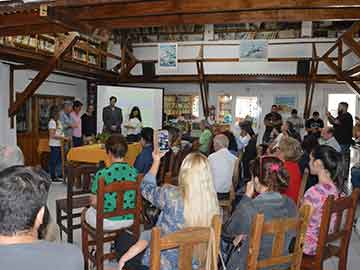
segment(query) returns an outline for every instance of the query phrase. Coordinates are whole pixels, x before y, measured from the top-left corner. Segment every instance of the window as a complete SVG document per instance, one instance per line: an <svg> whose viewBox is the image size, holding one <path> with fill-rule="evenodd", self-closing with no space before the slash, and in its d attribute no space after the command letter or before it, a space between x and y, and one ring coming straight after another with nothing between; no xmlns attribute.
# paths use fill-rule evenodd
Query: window
<svg viewBox="0 0 360 270"><path fill-rule="evenodd" d="M258 105L258 98L256 97L248 97L238 96L237 98L236 96L235 117L237 122L242 121L246 119L252 121L252 127L255 128L257 127L258 118L259 114Z"/></svg>
<svg viewBox="0 0 360 270"><path fill-rule="evenodd" d="M349 105L348 112L354 117L356 114L356 95L354 94L329 94L328 97L328 110L335 118L337 115L338 104L341 102L347 102Z"/></svg>

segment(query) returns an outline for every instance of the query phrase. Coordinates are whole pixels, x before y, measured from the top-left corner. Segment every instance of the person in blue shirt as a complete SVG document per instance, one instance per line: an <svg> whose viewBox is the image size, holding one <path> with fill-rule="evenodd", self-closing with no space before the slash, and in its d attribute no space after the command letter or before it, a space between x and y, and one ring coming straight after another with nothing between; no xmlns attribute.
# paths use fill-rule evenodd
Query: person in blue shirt
<svg viewBox="0 0 360 270"><path fill-rule="evenodd" d="M138 171L138 173L144 174L148 172L150 169L153 162L152 151L153 153L153 136L154 132L152 128L148 127L146 127L141 130L140 137L141 137L140 142L142 146L142 150L135 160L134 166Z"/></svg>

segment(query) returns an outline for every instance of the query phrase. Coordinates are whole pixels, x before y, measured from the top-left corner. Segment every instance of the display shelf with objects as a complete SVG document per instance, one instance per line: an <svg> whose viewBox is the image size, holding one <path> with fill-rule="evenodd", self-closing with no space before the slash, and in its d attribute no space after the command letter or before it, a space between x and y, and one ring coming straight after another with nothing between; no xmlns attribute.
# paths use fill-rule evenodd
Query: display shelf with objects
<svg viewBox="0 0 360 270"><path fill-rule="evenodd" d="M183 115L187 115L191 116L193 112L193 105L194 97L190 95L165 95L164 98L164 111L167 116L176 117Z"/></svg>
<svg viewBox="0 0 360 270"><path fill-rule="evenodd" d="M28 51L32 51L43 54L48 55L52 55L55 51L55 47L57 46L57 42L61 42L61 39L57 39L61 35L53 35L42 34L38 35L29 35L7 36L0 36L0 46L11 47ZM102 50L105 46L100 42L82 35L81 34L78 41L72 48L72 52L65 56L65 59L80 63L94 66L99 67L103 67L105 59Z"/></svg>

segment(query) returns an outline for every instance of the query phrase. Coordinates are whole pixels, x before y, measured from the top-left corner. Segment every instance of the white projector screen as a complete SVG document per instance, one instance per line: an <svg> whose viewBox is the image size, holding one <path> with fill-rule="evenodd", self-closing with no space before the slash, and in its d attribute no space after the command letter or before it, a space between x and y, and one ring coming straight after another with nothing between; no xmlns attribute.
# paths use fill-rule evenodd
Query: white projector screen
<svg viewBox="0 0 360 270"><path fill-rule="evenodd" d="M97 89L97 131L100 133L103 129L103 125L102 114L103 108L109 105L109 100L111 96L115 96L117 100L116 106L122 108L123 118L123 124L126 124L129 118L130 112L133 106L138 106L141 112L143 127L151 127L155 129L162 129L163 101L163 88L150 88L127 86L113 86L99 85Z"/></svg>

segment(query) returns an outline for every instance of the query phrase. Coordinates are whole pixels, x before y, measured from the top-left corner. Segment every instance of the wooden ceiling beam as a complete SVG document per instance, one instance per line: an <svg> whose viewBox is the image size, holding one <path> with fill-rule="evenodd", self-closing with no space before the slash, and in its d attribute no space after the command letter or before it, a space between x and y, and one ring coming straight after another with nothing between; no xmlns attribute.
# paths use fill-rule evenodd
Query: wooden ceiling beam
<svg viewBox="0 0 360 270"><path fill-rule="evenodd" d="M234 74L209 74L205 76L208 83L230 83L239 82L260 83L264 82L269 83L305 83L307 79L305 76L291 75L286 74L278 75L254 74L240 74L242 75ZM117 82L122 83L199 83L199 75L160 75L150 79L143 76L132 76L128 78L123 78ZM315 80L316 83L333 83L346 82L344 81L339 81L336 75L326 74L316 75ZM354 78L354 81L360 81L360 78Z"/></svg>
<svg viewBox="0 0 360 270"><path fill-rule="evenodd" d="M58 61L66 52L69 49L74 45L78 38L78 33L71 32L66 38L60 46L56 49L54 54L44 66L40 69L38 73L32 81L28 84L26 88L9 108L9 118L15 115L30 97L31 97L50 74L51 72L55 70Z"/></svg>
<svg viewBox="0 0 360 270"><path fill-rule="evenodd" d="M89 20L85 22L95 25L99 24L109 29L149 27L168 25L191 24L241 23L260 22L292 21L333 20L359 20L360 8L359 8L335 9L290 9L284 10L248 11L226 12L210 13L167 15L162 15L138 17L129 17L93 20Z"/></svg>
<svg viewBox="0 0 360 270"><path fill-rule="evenodd" d="M52 23L47 23L43 24L28 24L11 27L4 27L0 24L0 36L8 36L27 35L39 34L60 33L65 33L69 31L69 29L67 29L59 25Z"/></svg>
<svg viewBox="0 0 360 270"><path fill-rule="evenodd" d="M5 15L1 16L0 14L0 27L2 28L6 26L6 27L10 27L21 26L28 24L42 24L47 22L40 17L38 12L32 11L34 12L18 13L9 15Z"/></svg>
<svg viewBox="0 0 360 270"><path fill-rule="evenodd" d="M89 6L93 7L97 5L111 4L118 3L126 3L130 2L131 3L141 2L144 0L75 0L77 1L69 0L56 0L56 1L52 3L48 3L52 6L57 7L76 7Z"/></svg>
<svg viewBox="0 0 360 270"><path fill-rule="evenodd" d="M77 19L82 20L100 19L121 17L140 16L166 15L183 14L208 13L220 12L253 11L288 9L337 8L341 9L348 7L360 7L359 1L355 0L342 0L340 5L338 0L319 0L315 1L301 0L295 1L291 0L274 1L264 0L238 1L219 0L215 1L201 0L184 0L180 1L174 0L154 0L152 1L123 1L126 3L117 2L113 4L106 4L99 6L94 7L89 2L86 6L78 8L75 7L71 8L72 13L77 15ZM98 1L87 1L99 5Z"/></svg>

